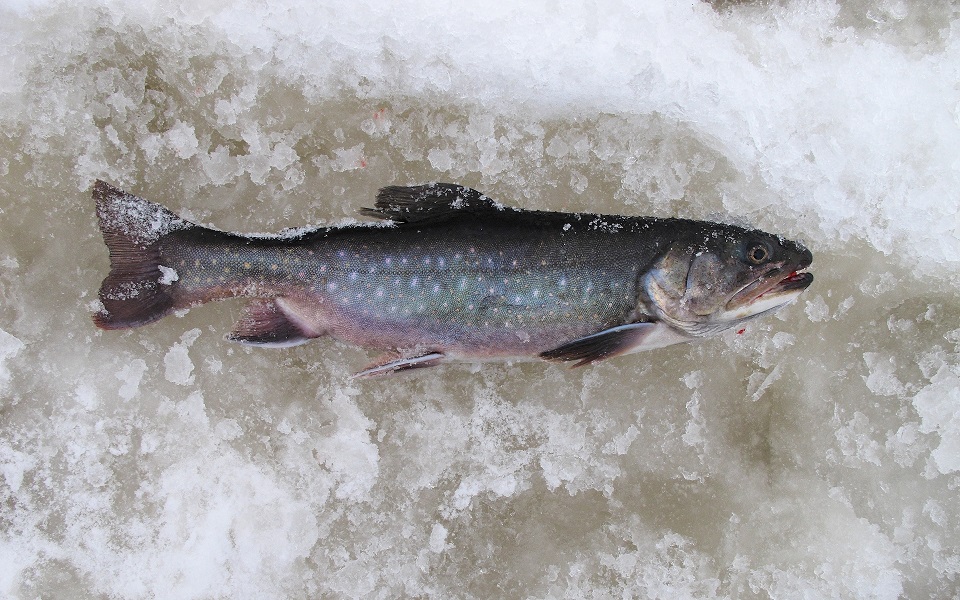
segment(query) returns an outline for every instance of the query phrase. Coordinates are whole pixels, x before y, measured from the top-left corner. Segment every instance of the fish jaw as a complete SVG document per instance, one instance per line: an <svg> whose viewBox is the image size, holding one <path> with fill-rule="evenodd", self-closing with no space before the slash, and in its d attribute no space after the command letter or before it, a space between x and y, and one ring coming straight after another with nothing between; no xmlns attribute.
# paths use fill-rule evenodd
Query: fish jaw
<svg viewBox="0 0 960 600"><path fill-rule="evenodd" d="M735 294L727 303L719 318L732 320L745 319L775 310L793 301L812 284L814 277L811 273L801 271L808 267L812 261L809 251L797 264L785 265L756 279Z"/></svg>
<svg viewBox="0 0 960 600"><path fill-rule="evenodd" d="M773 287L757 295L750 301L726 310L720 315L718 320L725 321L740 321L762 315L779 309L796 300L799 296L813 282L813 275L809 273L795 273L780 281L776 282Z"/></svg>

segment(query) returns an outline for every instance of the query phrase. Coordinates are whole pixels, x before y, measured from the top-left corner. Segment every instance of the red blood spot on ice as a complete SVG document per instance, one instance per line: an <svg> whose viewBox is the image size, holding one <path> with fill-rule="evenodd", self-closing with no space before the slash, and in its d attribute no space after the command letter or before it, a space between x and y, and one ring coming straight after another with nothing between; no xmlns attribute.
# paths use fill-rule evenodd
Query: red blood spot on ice
<svg viewBox="0 0 960 600"><path fill-rule="evenodd" d="M359 161L359 164L360 168L365 168L367 165L367 161L363 158L362 157Z"/></svg>
<svg viewBox="0 0 960 600"><path fill-rule="evenodd" d="M741 328L737 332L736 331L737 335L743 334L745 332L745 328Z"/></svg>

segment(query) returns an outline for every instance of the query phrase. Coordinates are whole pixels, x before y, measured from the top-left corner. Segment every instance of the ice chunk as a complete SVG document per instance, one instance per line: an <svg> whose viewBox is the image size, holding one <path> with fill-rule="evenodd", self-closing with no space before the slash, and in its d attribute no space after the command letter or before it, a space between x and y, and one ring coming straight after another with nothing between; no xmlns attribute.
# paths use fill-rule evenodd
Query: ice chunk
<svg viewBox="0 0 960 600"><path fill-rule="evenodd" d="M176 270L172 268L163 265L159 265L158 267L161 273L161 276L158 282L163 285L170 285L175 282L179 280L179 276Z"/></svg>
<svg viewBox="0 0 960 600"><path fill-rule="evenodd" d="M345 500L360 501L368 494L378 477L379 452L376 445L370 441L369 429L373 427L373 423L363 415L345 391L339 389L330 401L330 407L336 416L336 428L322 439L316 440L316 456L337 478L339 483L336 493L337 497Z"/></svg>
<svg viewBox="0 0 960 600"><path fill-rule="evenodd" d="M447 546L446 542L448 531L441 523L435 523L431 530L429 541L430 550L435 553L441 553Z"/></svg>
<svg viewBox="0 0 960 600"><path fill-rule="evenodd" d="M948 365L944 365L931 379L929 384L919 391L913 398L913 404L921 418L921 431L925 433L936 433L939 437L939 443L931 455L938 471L943 474L960 471L960 376Z"/></svg>
<svg viewBox="0 0 960 600"><path fill-rule="evenodd" d="M186 159L193 157L197 153L199 143L195 133L195 128L181 121L177 121L171 129L167 133L167 143L174 151L179 158Z"/></svg>
<svg viewBox="0 0 960 600"><path fill-rule="evenodd" d="M237 438L242 435L243 431L238 422L234 419L224 419L217 423L215 430L216 435L221 439L226 440L232 440Z"/></svg>
<svg viewBox="0 0 960 600"><path fill-rule="evenodd" d="M0 330L0 391L3 391L10 381L11 377L7 362L16 357L25 345L17 338L1 329Z"/></svg>
<svg viewBox="0 0 960 600"><path fill-rule="evenodd" d="M821 322L827 320L829 317L829 308L821 295L816 295L813 299L807 300L806 304L805 311L812 322Z"/></svg>
<svg viewBox="0 0 960 600"><path fill-rule="evenodd" d="M868 388L873 392L880 395L889 396L901 395L906 392L906 388L896 375L897 363L895 356L884 356L879 353L869 352L862 355L869 370L869 374L864 379Z"/></svg>
<svg viewBox="0 0 960 600"><path fill-rule="evenodd" d="M15 493L19 490L23 482L24 474L28 471L32 470L37 464L37 459L23 452L17 451L5 443L0 443L0 471L9 490Z"/></svg>
<svg viewBox="0 0 960 600"><path fill-rule="evenodd" d="M145 361L141 359L133 359L116 373L116 378L120 380L122 384L117 393L125 400L130 400L138 394L141 380L148 367Z"/></svg>
<svg viewBox="0 0 960 600"><path fill-rule="evenodd" d="M188 385L193 383L194 379L193 371L194 365L190 358L188 350L201 334L201 329L196 328L182 334L180 342L176 343L169 349L164 357L165 377L168 381L181 385Z"/></svg>

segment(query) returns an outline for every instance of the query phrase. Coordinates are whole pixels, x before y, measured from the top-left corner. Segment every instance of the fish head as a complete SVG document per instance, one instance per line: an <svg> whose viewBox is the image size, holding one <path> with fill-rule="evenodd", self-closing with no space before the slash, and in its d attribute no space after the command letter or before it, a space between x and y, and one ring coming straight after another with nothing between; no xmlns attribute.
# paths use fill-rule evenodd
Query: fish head
<svg viewBox="0 0 960 600"><path fill-rule="evenodd" d="M812 263L812 253L800 243L760 231L719 224L704 224L674 242L646 275L644 284L646 295L658 317L693 337L701 337L714 334L766 313L774 311L796 299L813 281L813 275L803 271Z"/></svg>

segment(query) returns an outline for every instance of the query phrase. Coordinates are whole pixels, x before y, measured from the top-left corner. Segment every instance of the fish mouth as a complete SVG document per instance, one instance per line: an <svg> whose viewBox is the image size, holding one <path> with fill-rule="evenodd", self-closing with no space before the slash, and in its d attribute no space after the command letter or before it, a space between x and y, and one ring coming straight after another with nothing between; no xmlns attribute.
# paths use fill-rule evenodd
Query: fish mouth
<svg viewBox="0 0 960 600"><path fill-rule="evenodd" d="M791 267L782 267L761 276L737 292L727 303L725 308L727 313L733 313L739 318L754 316L781 306L792 301L814 281L814 274L804 271L810 263L805 260L806 264L795 265Z"/></svg>
<svg viewBox="0 0 960 600"><path fill-rule="evenodd" d="M794 290L803 291L812 283L814 278L812 273L804 271L792 271L789 275L778 282L770 289L758 295L759 298L772 293L776 294L789 292Z"/></svg>

